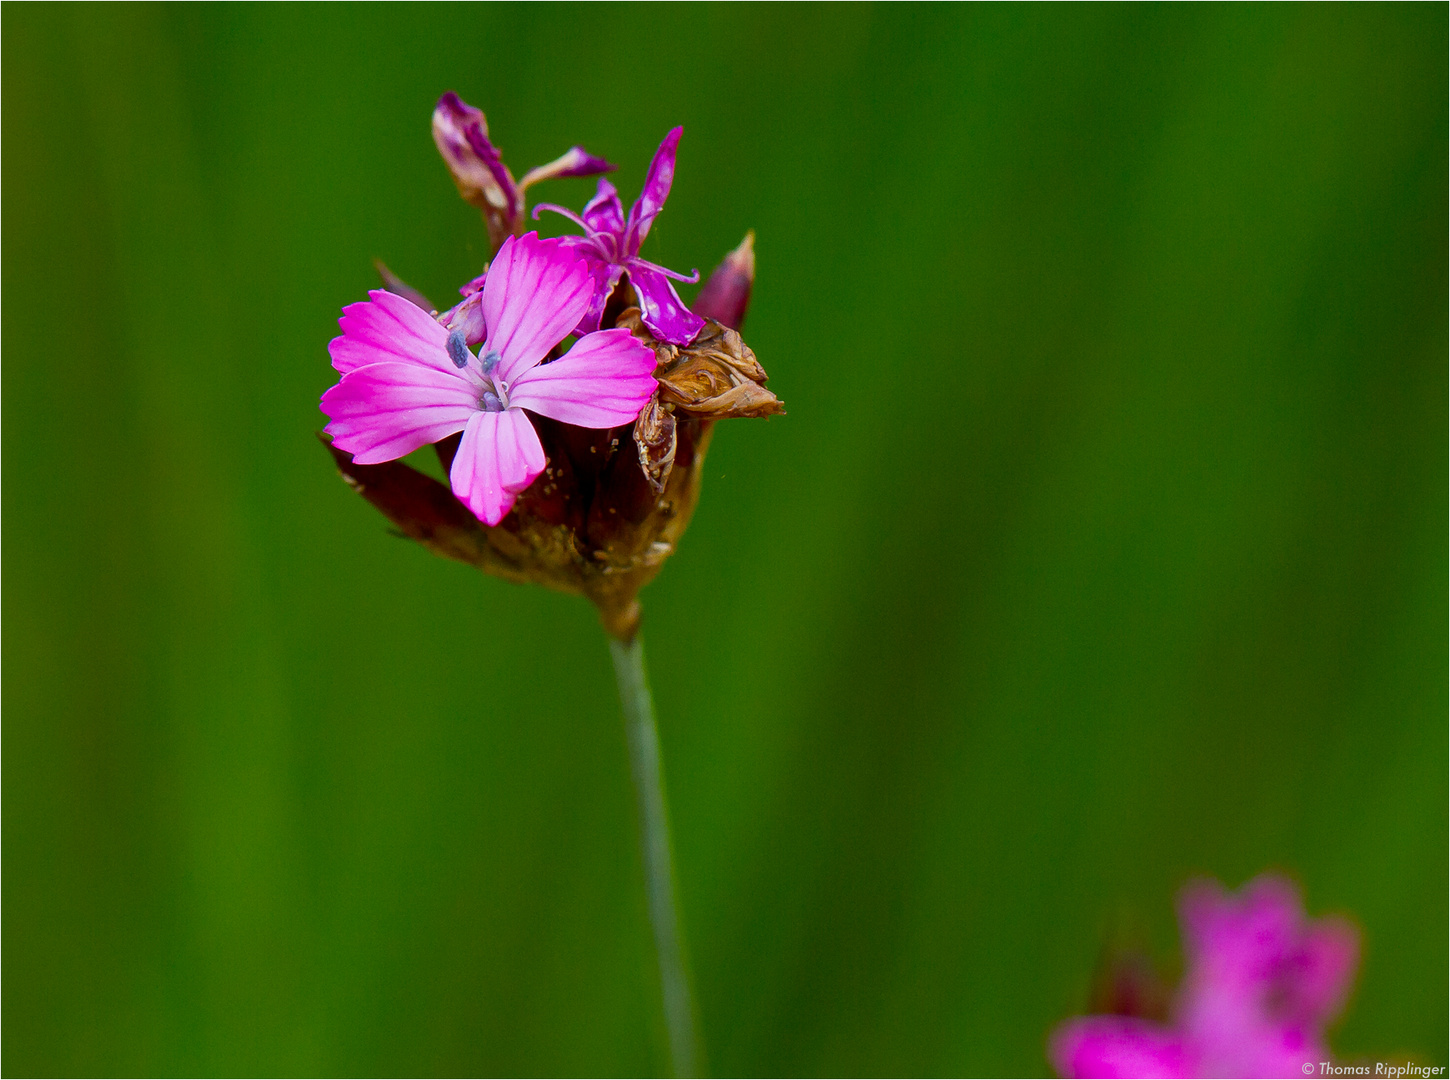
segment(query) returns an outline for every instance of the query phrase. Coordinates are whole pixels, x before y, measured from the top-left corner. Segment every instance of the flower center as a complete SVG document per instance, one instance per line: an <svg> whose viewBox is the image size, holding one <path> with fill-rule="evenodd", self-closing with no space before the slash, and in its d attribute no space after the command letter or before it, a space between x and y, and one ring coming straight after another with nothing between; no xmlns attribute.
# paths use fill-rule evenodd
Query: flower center
<svg viewBox="0 0 1450 1080"><path fill-rule="evenodd" d="M498 351L490 348L479 358L483 377L483 387L477 406L483 411L493 413L504 411L507 407L507 388L505 384L495 382L493 375L502 360ZM462 330L455 329L448 335L447 350L450 359L460 371L466 369L473 355L467 347Z"/></svg>
<svg viewBox="0 0 1450 1080"><path fill-rule="evenodd" d="M595 232L591 230L588 237L602 261L612 264L622 263L622 245L614 234L609 232Z"/></svg>
<svg viewBox="0 0 1450 1080"><path fill-rule="evenodd" d="M507 408L507 386L495 380L494 375L501 361L501 356L497 350L488 347L479 360L482 368L484 389L479 400L479 407L486 412L501 412Z"/></svg>

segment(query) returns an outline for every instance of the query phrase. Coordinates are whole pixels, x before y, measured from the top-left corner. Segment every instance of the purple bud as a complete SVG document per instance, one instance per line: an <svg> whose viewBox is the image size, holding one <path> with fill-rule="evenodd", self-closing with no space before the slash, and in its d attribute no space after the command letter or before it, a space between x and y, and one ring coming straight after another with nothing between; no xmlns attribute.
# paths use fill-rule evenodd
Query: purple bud
<svg viewBox="0 0 1450 1080"><path fill-rule="evenodd" d="M464 102L450 90L440 98L433 115L432 128L435 142L452 175L462 197L482 211L495 249L512 233L522 217L522 200L516 184L489 138L486 119L482 111Z"/></svg>
<svg viewBox="0 0 1450 1080"><path fill-rule="evenodd" d="M755 272L754 234L752 229L737 247L716 267L690 307L696 315L712 319L734 330L740 330L749 303Z"/></svg>
<svg viewBox="0 0 1450 1080"><path fill-rule="evenodd" d="M603 159L590 154L580 146L575 146L554 161L531 170L517 183L520 194L534 184L551 178L584 177L614 171L616 166Z"/></svg>
<svg viewBox="0 0 1450 1080"><path fill-rule="evenodd" d="M472 346L480 344L486 339L486 328L482 308L482 298L479 292L465 294L465 299L448 311L437 317L439 322L448 330L461 332L465 344Z"/></svg>

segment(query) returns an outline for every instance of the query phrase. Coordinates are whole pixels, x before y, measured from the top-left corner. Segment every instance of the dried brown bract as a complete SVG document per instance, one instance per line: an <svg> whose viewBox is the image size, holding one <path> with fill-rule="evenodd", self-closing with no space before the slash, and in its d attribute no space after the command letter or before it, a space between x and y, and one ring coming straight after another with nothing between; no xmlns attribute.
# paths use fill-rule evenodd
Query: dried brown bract
<svg viewBox="0 0 1450 1080"><path fill-rule="evenodd" d="M633 434L641 468L656 494L662 491L673 467L677 446L676 420L672 409L661 402L658 388L635 422Z"/></svg>
<svg viewBox="0 0 1450 1080"><path fill-rule="evenodd" d="M663 405L701 418L762 417L784 413L784 406L775 395L764 386L767 376L754 354L736 331L710 319L691 344L683 348L655 341L643 325L638 308L631 308L620 314L617 325L629 328L633 334L654 348L659 361L655 376L661 385L657 396Z"/></svg>

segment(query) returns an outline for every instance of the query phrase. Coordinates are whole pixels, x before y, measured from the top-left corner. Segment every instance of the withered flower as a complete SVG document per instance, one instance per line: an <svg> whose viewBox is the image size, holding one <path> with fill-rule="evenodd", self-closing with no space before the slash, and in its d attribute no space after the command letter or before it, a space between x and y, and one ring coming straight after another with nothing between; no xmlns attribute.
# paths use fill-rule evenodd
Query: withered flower
<svg viewBox="0 0 1450 1080"><path fill-rule="evenodd" d="M588 176L613 171L615 166L576 145L550 163L531 170L517 183L489 138L486 119L481 110L467 104L451 91L441 97L435 108L432 125L435 143L449 168L461 196L482 211L493 248L497 250L508 236L522 233L526 190L534 184L551 178Z"/></svg>

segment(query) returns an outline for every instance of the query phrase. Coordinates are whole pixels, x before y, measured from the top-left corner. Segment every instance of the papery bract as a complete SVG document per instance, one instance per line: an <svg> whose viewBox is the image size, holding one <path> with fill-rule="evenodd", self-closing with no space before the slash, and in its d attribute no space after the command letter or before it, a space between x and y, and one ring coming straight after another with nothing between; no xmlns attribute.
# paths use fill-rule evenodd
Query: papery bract
<svg viewBox="0 0 1450 1080"><path fill-rule="evenodd" d="M1185 889L1179 901L1187 969L1168 1025L1158 1025L1133 1016L1083 1016L1065 1022L1052 1035L1050 1054L1055 1068L1065 1077L1283 1077L1304 1075L1305 1065L1330 1059L1322 1029L1341 1009L1358 959L1357 933L1348 922L1338 919L1305 919L1295 887L1283 878L1265 874L1232 895L1213 882L1194 883Z"/></svg>
<svg viewBox="0 0 1450 1080"><path fill-rule="evenodd" d="M462 439L449 470L452 491L481 521L494 526L507 514L515 499L546 468L545 454L527 410L578 427L603 428L631 424L654 390L655 353L621 328L585 334L560 359L540 363L576 326L591 301L593 283L587 265L558 242L531 234L506 240L485 277L477 304L487 331L480 356L467 349L461 330L450 330L404 298L382 290L370 292L370 300L344 308L341 335L329 344L332 361L343 378L321 398L333 444L363 466L392 460L462 431Z"/></svg>
<svg viewBox="0 0 1450 1080"><path fill-rule="evenodd" d="M595 195L578 215L557 204L540 204L533 213L536 220L543 209L559 213L580 226L586 235L560 238L588 261L596 286L592 303L580 326L580 331L598 330L607 300L626 272L637 297L644 324L657 339L681 346L688 344L705 323L682 303L670 280L693 282L699 279L698 271L688 277L640 258L639 249L666 200L672 184L677 148L683 129L676 126L663 140L652 161L641 193L626 218L615 186L601 178Z"/></svg>

